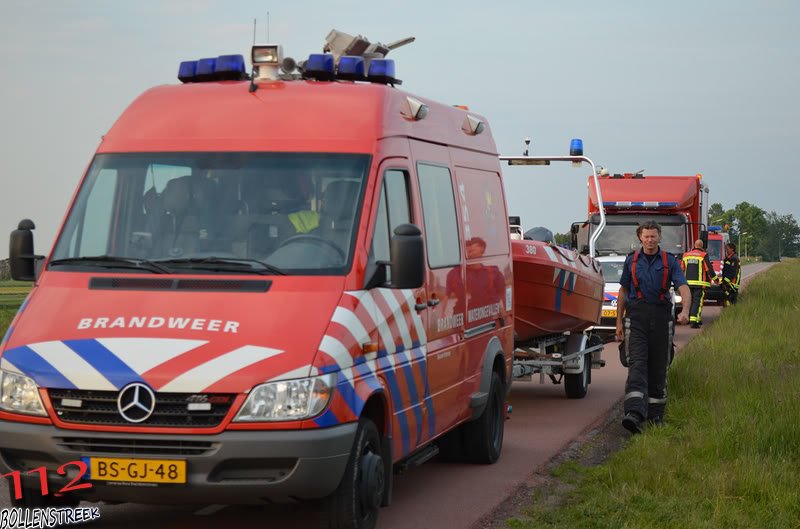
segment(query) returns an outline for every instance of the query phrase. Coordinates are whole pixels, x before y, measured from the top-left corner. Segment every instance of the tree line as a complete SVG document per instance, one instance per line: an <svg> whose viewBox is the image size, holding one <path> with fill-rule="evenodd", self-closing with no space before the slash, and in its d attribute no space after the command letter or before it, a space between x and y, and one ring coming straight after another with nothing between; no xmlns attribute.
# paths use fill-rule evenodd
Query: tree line
<svg viewBox="0 0 800 529"><path fill-rule="evenodd" d="M731 209L726 209L719 203L712 204L709 209L708 220L710 225L722 226L728 233L731 241L737 245L737 251L741 256L745 254L749 257L759 257L767 261L776 261L784 257L797 257L800 253L800 227L792 214L780 215L773 211L767 212L761 208L747 202L741 202Z"/></svg>

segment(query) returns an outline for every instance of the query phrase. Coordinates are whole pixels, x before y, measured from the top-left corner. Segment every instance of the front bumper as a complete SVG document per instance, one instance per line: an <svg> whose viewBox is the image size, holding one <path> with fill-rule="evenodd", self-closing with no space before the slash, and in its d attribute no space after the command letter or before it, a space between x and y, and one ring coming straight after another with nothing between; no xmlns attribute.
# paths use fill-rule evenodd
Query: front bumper
<svg viewBox="0 0 800 529"><path fill-rule="evenodd" d="M53 426L1 421L0 426L0 467L3 473L18 470L22 472L45 465L48 471L48 484L52 491L74 479L77 468L65 477L56 473L60 465L88 456L129 458L186 460L188 482L184 485L124 484L94 480L91 488L78 491L80 497L88 501L129 502L171 504L250 504L320 498L332 493L339 484L347 463L357 427L356 423L321 429L278 431L227 431L217 435L169 435L127 434L63 430ZM38 476L25 484L38 489Z"/></svg>
<svg viewBox="0 0 800 529"><path fill-rule="evenodd" d="M711 283L713 284L705 289L705 299L717 302L722 302L724 297L722 289L720 285Z"/></svg>

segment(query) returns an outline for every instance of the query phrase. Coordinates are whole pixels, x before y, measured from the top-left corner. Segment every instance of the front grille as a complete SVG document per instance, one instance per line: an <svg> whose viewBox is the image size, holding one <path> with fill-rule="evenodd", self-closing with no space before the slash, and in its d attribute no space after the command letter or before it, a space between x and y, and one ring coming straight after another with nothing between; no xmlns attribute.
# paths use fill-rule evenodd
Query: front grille
<svg viewBox="0 0 800 529"><path fill-rule="evenodd" d="M118 391L97 391L49 389L49 397L60 420L70 423L115 426L145 427L196 428L212 428L218 426L227 414L236 397L232 394L156 393L155 408L151 416L142 422L136 423L128 422L120 413L117 405ZM189 410L189 403L210 403L210 410Z"/></svg>
<svg viewBox="0 0 800 529"><path fill-rule="evenodd" d="M71 437L56 438L57 445L61 448L85 454L95 454L106 453L139 456L201 456L214 449L214 443L201 441L169 440L161 439L146 440L140 439L100 438Z"/></svg>

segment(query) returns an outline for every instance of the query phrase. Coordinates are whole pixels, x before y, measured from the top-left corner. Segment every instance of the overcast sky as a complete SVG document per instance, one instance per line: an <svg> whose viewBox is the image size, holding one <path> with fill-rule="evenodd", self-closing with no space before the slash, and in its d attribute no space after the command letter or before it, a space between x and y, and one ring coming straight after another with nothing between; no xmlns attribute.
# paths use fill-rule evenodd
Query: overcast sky
<svg viewBox="0 0 800 529"><path fill-rule="evenodd" d="M449 104L464 104L488 118L501 154L521 154L524 136L532 137L532 154L567 154L570 138L582 137L588 157L615 173L642 170L651 175L701 174L711 190L709 200L730 208L742 201L800 220L800 187L795 152L800 136L800 3L791 0L642 2L609 0L602 2L487 1L314 1L150 0L122 1L74 0L44 1L0 0L0 141L0 240L24 217L36 221L36 253L48 253L72 195L102 136L133 98L152 85L176 83L179 61L239 52L249 58L254 18L258 19L257 41L283 44L285 55L301 58L320 51L331 28L385 43L415 35L417 42L392 52L403 89ZM565 165L536 168L503 168L510 213L521 216L526 228L542 225L563 233L573 221L585 218L587 166L577 170ZM0 242L0 258L7 256L7 243Z"/></svg>

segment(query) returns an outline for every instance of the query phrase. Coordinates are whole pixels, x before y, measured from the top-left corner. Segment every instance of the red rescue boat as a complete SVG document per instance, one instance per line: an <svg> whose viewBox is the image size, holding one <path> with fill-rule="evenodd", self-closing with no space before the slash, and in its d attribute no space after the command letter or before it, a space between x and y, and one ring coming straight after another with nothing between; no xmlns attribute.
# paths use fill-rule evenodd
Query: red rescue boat
<svg viewBox="0 0 800 529"><path fill-rule="evenodd" d="M538 337L565 332L580 332L600 321L604 288L604 281L600 264L590 257L549 243L530 240L512 240L515 320L514 324L515 342L523 343Z"/></svg>

